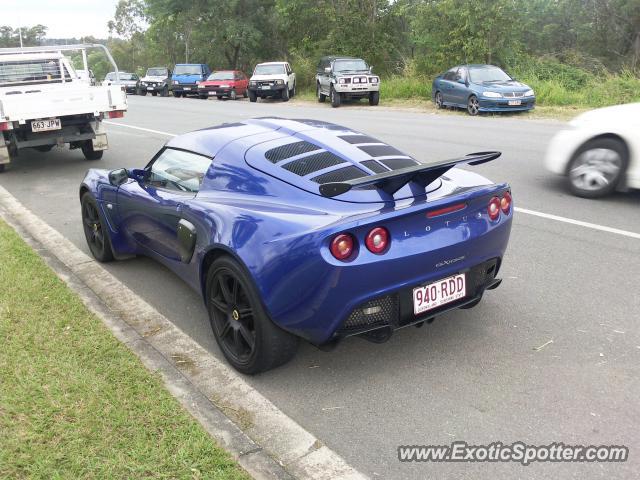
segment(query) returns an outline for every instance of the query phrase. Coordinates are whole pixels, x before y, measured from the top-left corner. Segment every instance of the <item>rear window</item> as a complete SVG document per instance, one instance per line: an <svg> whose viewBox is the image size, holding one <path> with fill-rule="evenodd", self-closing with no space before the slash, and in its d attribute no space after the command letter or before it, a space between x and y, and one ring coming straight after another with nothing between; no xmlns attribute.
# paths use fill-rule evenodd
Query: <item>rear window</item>
<svg viewBox="0 0 640 480"><path fill-rule="evenodd" d="M177 65L174 70L174 75L202 75L202 67L199 65Z"/></svg>
<svg viewBox="0 0 640 480"><path fill-rule="evenodd" d="M22 85L61 82L60 64L57 59L31 60L15 62L0 62L0 85ZM66 79L70 78L68 72L64 69Z"/></svg>

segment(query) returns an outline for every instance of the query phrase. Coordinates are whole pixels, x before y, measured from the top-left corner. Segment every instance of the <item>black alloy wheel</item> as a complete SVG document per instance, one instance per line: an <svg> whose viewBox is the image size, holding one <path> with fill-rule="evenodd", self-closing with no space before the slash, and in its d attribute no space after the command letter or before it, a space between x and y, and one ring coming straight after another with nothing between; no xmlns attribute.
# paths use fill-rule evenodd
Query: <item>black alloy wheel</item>
<svg viewBox="0 0 640 480"><path fill-rule="evenodd" d="M97 204L95 200L89 193L85 193L82 197L81 204L81 210L83 227L87 243L92 254L99 262L108 262L113 260L113 255L109 236L106 226L99 213Z"/></svg>

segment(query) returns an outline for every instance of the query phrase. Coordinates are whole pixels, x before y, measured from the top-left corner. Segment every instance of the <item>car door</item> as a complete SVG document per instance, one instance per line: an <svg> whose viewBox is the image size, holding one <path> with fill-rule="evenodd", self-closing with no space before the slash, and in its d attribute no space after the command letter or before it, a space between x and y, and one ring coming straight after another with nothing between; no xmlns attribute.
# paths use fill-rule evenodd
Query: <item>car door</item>
<svg viewBox="0 0 640 480"><path fill-rule="evenodd" d="M237 93L242 94L246 91L248 85L248 81L244 73L240 72L236 72L235 74L235 78L238 86Z"/></svg>
<svg viewBox="0 0 640 480"><path fill-rule="evenodd" d="M183 218L184 204L195 196L205 175L211 164L211 158L187 151L166 147L145 168L141 180L129 182L121 186L118 192L118 211L124 233L141 246L167 259L177 261L181 261L181 251L178 236L178 224Z"/></svg>
<svg viewBox="0 0 640 480"><path fill-rule="evenodd" d="M444 102L450 104L456 103L455 100L455 78L457 71L457 67L446 72L443 77L441 83L441 91L442 97Z"/></svg>
<svg viewBox="0 0 640 480"><path fill-rule="evenodd" d="M465 106L467 102L468 88L466 84L467 78L467 70L464 66L457 69L454 79L452 93L454 104Z"/></svg>
<svg viewBox="0 0 640 480"><path fill-rule="evenodd" d="M285 65L286 75L287 73L287 79L288 89L291 90L293 89L293 79L292 70L289 64L287 62Z"/></svg>

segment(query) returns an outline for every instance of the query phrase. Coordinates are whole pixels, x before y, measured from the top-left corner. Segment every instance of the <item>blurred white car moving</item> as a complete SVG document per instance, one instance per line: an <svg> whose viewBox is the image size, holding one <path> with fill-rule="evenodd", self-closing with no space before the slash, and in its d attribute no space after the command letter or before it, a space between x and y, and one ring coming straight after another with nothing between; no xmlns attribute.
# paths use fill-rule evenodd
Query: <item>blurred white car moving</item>
<svg viewBox="0 0 640 480"><path fill-rule="evenodd" d="M545 161L546 168L555 173L567 176L569 187L572 193L581 197L592 198L602 197L616 190L625 190L631 188L640 188L640 103L633 103L589 111L576 117L568 124L569 128L561 131L553 138L548 148Z"/></svg>

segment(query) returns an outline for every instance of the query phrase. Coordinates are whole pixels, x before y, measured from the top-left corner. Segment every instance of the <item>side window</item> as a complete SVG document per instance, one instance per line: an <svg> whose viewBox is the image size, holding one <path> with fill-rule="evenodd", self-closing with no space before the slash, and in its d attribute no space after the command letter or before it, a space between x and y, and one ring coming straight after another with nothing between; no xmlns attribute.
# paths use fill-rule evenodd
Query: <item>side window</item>
<svg viewBox="0 0 640 480"><path fill-rule="evenodd" d="M445 73L444 78L446 80L454 81L456 76L457 68L456 70L455 68L450 70Z"/></svg>
<svg viewBox="0 0 640 480"><path fill-rule="evenodd" d="M211 159L201 155L185 151L166 148L155 160L150 166L149 171L148 184L156 187L183 192L198 192L203 179L211 164Z"/></svg>
<svg viewBox="0 0 640 480"><path fill-rule="evenodd" d="M456 81L459 80L466 80L466 69L461 67L462 68L459 68L456 74Z"/></svg>
<svg viewBox="0 0 640 480"><path fill-rule="evenodd" d="M289 76L291 73L291 69L289 64L286 64L286 66L285 64L286 72Z"/></svg>

